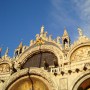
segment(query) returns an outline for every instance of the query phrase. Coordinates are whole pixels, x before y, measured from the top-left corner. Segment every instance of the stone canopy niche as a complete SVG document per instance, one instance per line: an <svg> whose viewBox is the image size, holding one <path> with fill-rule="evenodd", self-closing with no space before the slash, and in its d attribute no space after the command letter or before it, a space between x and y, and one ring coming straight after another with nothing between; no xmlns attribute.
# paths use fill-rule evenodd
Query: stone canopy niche
<svg viewBox="0 0 90 90"><path fill-rule="evenodd" d="M38 66L43 67L44 67L44 64L47 63L48 63L49 66L53 66L54 65L54 61L58 62L57 59L57 58L52 52L44 51L39 52L41 51L38 52L33 54L29 57L28 56L27 61L23 64L23 68L36 67L40 67Z"/></svg>
<svg viewBox="0 0 90 90"><path fill-rule="evenodd" d="M71 61L74 61L85 60L89 58L90 58L90 46L84 46L80 47L73 52L70 58Z"/></svg>
<svg viewBox="0 0 90 90"><path fill-rule="evenodd" d="M27 76L23 76L25 77L22 77L14 82L15 83L10 84L12 85L8 87L10 88L7 88L7 90L50 90L49 87L48 85L47 87L48 83L48 82L41 77L37 76L29 76L31 77Z"/></svg>

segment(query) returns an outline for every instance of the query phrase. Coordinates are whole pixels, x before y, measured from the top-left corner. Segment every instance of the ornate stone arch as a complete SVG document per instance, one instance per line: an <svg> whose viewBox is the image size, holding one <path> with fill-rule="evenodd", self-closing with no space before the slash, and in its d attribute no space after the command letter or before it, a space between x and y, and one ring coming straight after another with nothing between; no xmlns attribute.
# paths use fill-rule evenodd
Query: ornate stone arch
<svg viewBox="0 0 90 90"><path fill-rule="evenodd" d="M36 77L41 80L43 79L43 82L46 83L47 86L48 87L48 90L58 90L57 83L56 82L54 82L54 78L56 78L54 77L52 78L52 75L51 75L45 71L45 70L38 68L37 69L30 69L30 68L29 69L24 69L19 71L19 72L17 72L12 75L9 80L4 83L3 87L2 87L2 90L9 90L9 87L11 87L13 85L13 83L15 83L16 82L17 83L18 80L21 78L24 78L25 76L28 76L29 77L29 76L32 78L32 77ZM45 79L45 82L44 82ZM43 78L41 79L41 78ZM46 82L47 82L47 83Z"/></svg>
<svg viewBox="0 0 90 90"><path fill-rule="evenodd" d="M74 79L72 84L70 88L69 86L69 90L78 90L78 89L81 84L82 83L86 80L90 78L90 71L85 72L81 73L78 77Z"/></svg>
<svg viewBox="0 0 90 90"><path fill-rule="evenodd" d="M89 47L90 50L90 42L84 42L86 43L77 44L79 45L75 46L69 51L68 55L68 59L71 63L72 62L71 57L75 58L73 57L75 56L71 56L76 52L74 51L79 51L80 48L84 48L88 49ZM87 46L88 48L86 48ZM86 49L85 51L87 51Z"/></svg>
<svg viewBox="0 0 90 90"><path fill-rule="evenodd" d="M46 44L42 45L40 48L40 46L36 46L32 48L30 47L24 52L22 53L20 57L16 60L16 66L19 62L20 63L22 64L26 62L28 57L32 55L34 53L39 51L39 50L43 51L43 50L51 52L56 56L59 64L61 63L63 58L63 54L61 50L60 51L60 47L59 49L58 47L51 44L47 45L49 44L44 45Z"/></svg>

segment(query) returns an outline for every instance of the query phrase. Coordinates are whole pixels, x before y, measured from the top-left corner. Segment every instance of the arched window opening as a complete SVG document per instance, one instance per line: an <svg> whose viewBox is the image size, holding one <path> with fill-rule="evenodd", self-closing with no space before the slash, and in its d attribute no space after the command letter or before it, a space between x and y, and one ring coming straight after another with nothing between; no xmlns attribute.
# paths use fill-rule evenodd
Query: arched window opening
<svg viewBox="0 0 90 90"><path fill-rule="evenodd" d="M54 64L57 62L58 63L57 57L51 52L47 51L40 51L36 53L35 53L29 57L28 57L26 62L23 64L23 68L36 67L45 67L43 68L48 69L50 67L56 66Z"/></svg>
<svg viewBox="0 0 90 90"><path fill-rule="evenodd" d="M65 37L63 44L64 42L64 45L69 42L68 41Z"/></svg>

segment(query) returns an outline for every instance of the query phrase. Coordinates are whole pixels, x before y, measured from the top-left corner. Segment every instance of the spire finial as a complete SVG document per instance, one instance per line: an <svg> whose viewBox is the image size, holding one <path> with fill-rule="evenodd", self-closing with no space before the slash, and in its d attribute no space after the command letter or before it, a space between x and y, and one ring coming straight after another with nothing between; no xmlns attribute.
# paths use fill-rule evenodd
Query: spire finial
<svg viewBox="0 0 90 90"><path fill-rule="evenodd" d="M64 30L66 30L66 27L64 25Z"/></svg>
<svg viewBox="0 0 90 90"><path fill-rule="evenodd" d="M68 36L68 34L65 26L64 28L64 32L63 36Z"/></svg>
<svg viewBox="0 0 90 90"><path fill-rule="evenodd" d="M7 47L5 54L5 56L8 56L9 48Z"/></svg>
<svg viewBox="0 0 90 90"><path fill-rule="evenodd" d="M18 48L22 48L23 46L23 45L22 41L21 41L18 47Z"/></svg>
<svg viewBox="0 0 90 90"><path fill-rule="evenodd" d="M0 59L1 57L2 48L0 46Z"/></svg>

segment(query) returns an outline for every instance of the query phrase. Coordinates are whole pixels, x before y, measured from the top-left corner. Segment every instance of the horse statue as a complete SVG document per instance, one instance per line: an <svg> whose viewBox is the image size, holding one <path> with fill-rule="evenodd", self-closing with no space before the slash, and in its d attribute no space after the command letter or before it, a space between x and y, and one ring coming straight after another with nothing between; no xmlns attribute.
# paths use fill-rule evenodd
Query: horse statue
<svg viewBox="0 0 90 90"><path fill-rule="evenodd" d="M22 53L22 50L23 46L22 41L16 49L15 48L14 55L17 56Z"/></svg>

